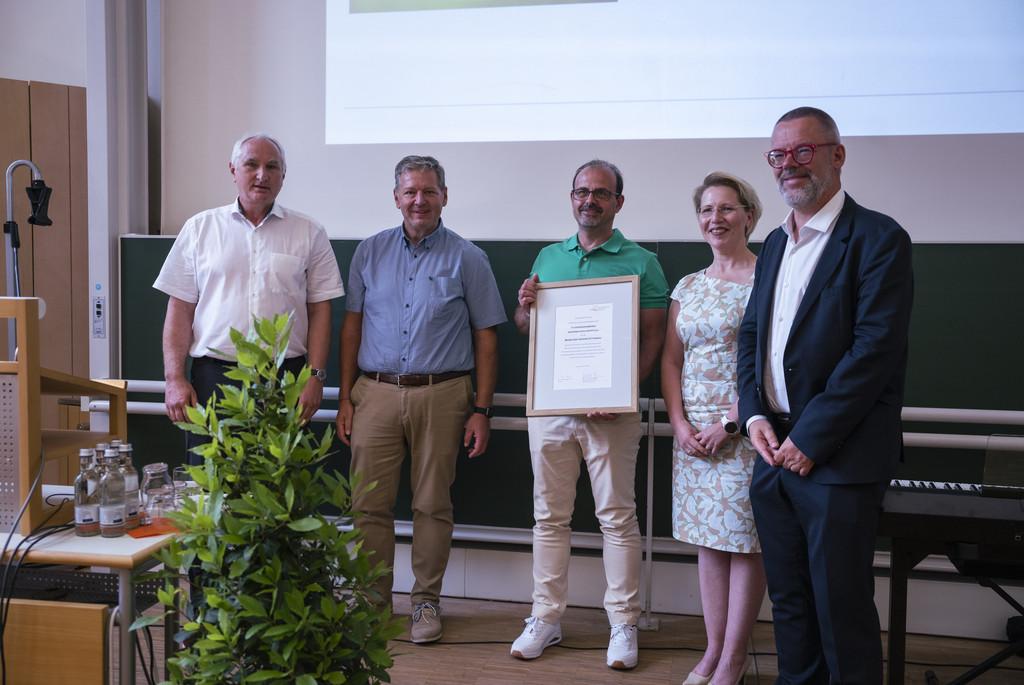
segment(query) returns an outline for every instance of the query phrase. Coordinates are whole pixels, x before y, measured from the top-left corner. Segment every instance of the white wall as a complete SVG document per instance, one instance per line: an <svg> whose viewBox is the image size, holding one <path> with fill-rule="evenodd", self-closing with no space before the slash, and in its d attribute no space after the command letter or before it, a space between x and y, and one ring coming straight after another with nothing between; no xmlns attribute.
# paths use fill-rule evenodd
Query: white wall
<svg viewBox="0 0 1024 685"><path fill-rule="evenodd" d="M553 240L573 231L567 195L573 170L584 160L601 156L618 163L624 172L626 203L618 223L633 239L698 240L689 194L707 171L724 168L752 181L767 207L757 238L786 214L762 155L773 121L765 121L765 139L636 141L347 146L324 146L324 0L296 0L286 3L269 0L178 0L163 3L164 84L163 233L175 233L190 214L234 198L226 163L232 141L245 131L264 130L280 137L287 150L289 169L281 201L321 219L333 238L360 238L400 221L390 196L393 164L406 153L435 154L446 167L450 190L445 222L468 238ZM843 184L858 201L896 217L918 242L1024 242L1024 221L1011 200L1019 195L1024 172L1024 134L847 139L848 157ZM444 79L444 74L431 71L429 39L410 49L408 72L395 76L393 88L402 88L403 80Z"/></svg>
<svg viewBox="0 0 1024 685"><path fill-rule="evenodd" d="M0 78L46 82L77 86L86 86L85 0L0 0Z"/></svg>

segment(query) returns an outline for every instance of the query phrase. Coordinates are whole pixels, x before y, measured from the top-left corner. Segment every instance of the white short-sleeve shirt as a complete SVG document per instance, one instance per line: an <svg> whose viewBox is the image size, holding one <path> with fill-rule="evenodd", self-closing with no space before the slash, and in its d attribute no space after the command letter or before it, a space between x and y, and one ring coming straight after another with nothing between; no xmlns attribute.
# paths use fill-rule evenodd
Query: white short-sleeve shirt
<svg viewBox="0 0 1024 685"><path fill-rule="evenodd" d="M245 218L236 203L204 211L186 221L163 265L153 287L171 296L196 305L190 354L194 357L210 356L230 360L235 359L235 350L229 335L230 327L248 333L255 317L268 318L280 313L295 313L286 357L294 357L306 354L308 323L306 305L343 296L344 290L339 269L324 228L309 217L276 204L260 224L255 226Z"/></svg>

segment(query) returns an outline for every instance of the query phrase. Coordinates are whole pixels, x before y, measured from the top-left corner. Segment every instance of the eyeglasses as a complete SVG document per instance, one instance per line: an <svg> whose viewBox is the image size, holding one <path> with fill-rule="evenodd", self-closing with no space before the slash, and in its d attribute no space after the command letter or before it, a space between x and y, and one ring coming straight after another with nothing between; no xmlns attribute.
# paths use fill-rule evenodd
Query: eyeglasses
<svg viewBox="0 0 1024 685"><path fill-rule="evenodd" d="M792 155L795 162L800 165L807 165L812 161L816 149L820 147L826 147L839 145L839 143L825 143L823 144L804 144L793 148L781 149L774 149L764 153L769 165L774 168L782 168L785 162L787 155Z"/></svg>
<svg viewBox="0 0 1024 685"><path fill-rule="evenodd" d="M709 219L713 217L716 211L720 213L724 216L730 216L742 209L747 210L747 205L733 205L723 204L725 205L711 206L704 206L699 208L698 215L701 219Z"/></svg>
<svg viewBox="0 0 1024 685"><path fill-rule="evenodd" d="M607 201L620 195L604 188L589 189L584 187L572 189L571 195L575 200L582 201L591 196L601 201Z"/></svg>

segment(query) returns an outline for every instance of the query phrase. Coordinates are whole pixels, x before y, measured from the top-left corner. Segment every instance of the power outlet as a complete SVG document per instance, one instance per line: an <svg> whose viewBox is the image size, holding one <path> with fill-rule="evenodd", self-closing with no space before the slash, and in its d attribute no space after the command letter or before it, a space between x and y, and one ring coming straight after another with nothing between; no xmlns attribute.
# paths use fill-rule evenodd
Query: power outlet
<svg viewBox="0 0 1024 685"><path fill-rule="evenodd" d="M92 337L100 339L106 338L106 298L102 296L95 296L92 302L92 314L91 318L92 326Z"/></svg>

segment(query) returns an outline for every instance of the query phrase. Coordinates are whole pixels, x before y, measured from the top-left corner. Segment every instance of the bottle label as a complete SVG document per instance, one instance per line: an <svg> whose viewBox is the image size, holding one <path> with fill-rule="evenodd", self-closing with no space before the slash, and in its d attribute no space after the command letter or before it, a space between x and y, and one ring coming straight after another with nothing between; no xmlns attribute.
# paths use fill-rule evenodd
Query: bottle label
<svg viewBox="0 0 1024 685"><path fill-rule="evenodd" d="M99 508L101 525L106 526L114 526L123 525L125 520L125 505L101 505Z"/></svg>
<svg viewBox="0 0 1024 685"><path fill-rule="evenodd" d="M139 513L140 507L138 502L136 501L129 500L126 506L126 516L130 519L137 518Z"/></svg>
<svg viewBox="0 0 1024 685"><path fill-rule="evenodd" d="M75 524L91 524L98 523L99 519L99 509L98 505L77 505L75 508Z"/></svg>
<svg viewBox="0 0 1024 685"><path fill-rule="evenodd" d="M139 483L137 474L126 474L124 479L125 483L125 487L126 491L133 490L138 490L139 487Z"/></svg>

